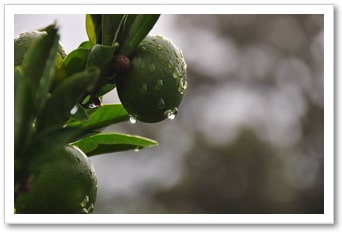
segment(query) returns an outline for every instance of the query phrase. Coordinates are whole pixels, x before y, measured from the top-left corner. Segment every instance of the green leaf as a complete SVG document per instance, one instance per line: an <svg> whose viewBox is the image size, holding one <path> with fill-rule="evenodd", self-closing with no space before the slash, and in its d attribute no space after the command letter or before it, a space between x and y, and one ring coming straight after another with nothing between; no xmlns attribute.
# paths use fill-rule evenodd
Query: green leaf
<svg viewBox="0 0 342 232"><path fill-rule="evenodd" d="M102 35L101 18L102 18L100 14L91 14L89 15L87 15L86 18L86 20L92 20L93 28L95 33L96 41L94 44L100 44L102 40ZM90 16L90 19L89 17ZM87 17L88 16L88 18Z"/></svg>
<svg viewBox="0 0 342 232"><path fill-rule="evenodd" d="M79 72L84 71L86 67L86 63L88 58L89 52L90 54L90 49L82 47L79 47L68 54L66 58L65 57L64 62L67 68L69 75L75 74L75 73Z"/></svg>
<svg viewBox="0 0 342 232"><path fill-rule="evenodd" d="M20 156L21 152L25 151L26 146L31 136L32 131L33 127L33 120L35 112L36 112L33 106L33 102L34 100L31 83L28 79L22 78L17 80L15 91L14 100L14 138L15 152L15 156Z"/></svg>
<svg viewBox="0 0 342 232"><path fill-rule="evenodd" d="M159 18L161 16L157 14L140 14L138 15L130 15L128 16L133 18L133 20L128 20L124 26L123 28L124 32L124 33L123 37L119 43L120 44L120 48L118 52L118 54L124 55L128 56L131 55L134 50L146 36L150 31Z"/></svg>
<svg viewBox="0 0 342 232"><path fill-rule="evenodd" d="M96 35L95 26L96 26L93 20L92 19L91 15L87 14L86 17L86 30L89 40L92 44L96 44L97 40L96 42Z"/></svg>
<svg viewBox="0 0 342 232"><path fill-rule="evenodd" d="M102 133L87 137L76 142L72 144L80 148L83 152L87 154L87 156L92 156L100 154L117 152L121 151L130 150L138 150L149 147L157 145L157 142L153 140L139 136L117 133Z"/></svg>
<svg viewBox="0 0 342 232"><path fill-rule="evenodd" d="M114 54L118 47L118 45L109 46L96 44L90 51L87 62L87 67L89 67L93 66L105 68L109 65L110 65L113 59Z"/></svg>
<svg viewBox="0 0 342 232"><path fill-rule="evenodd" d="M86 109L80 104L79 104L75 106L75 112L73 112L70 116L71 120L82 121L88 120L89 118L89 116Z"/></svg>
<svg viewBox="0 0 342 232"><path fill-rule="evenodd" d="M104 105L96 109L89 115L89 119L85 121L82 120L78 121L74 121L67 124L67 127L78 127L82 128L86 130L96 130L117 123L121 122L126 121L129 119L129 115L122 105L120 104L107 104L109 105Z"/></svg>
<svg viewBox="0 0 342 232"><path fill-rule="evenodd" d="M102 45L96 44L91 50L88 57L87 64L86 63L87 68L92 67L94 66L99 68L101 70L101 74L100 75L99 80L95 88L95 95L101 88L101 87L109 82L114 80L114 74L112 68L113 64L113 60L114 54L118 47L118 44L117 44L113 46Z"/></svg>
<svg viewBox="0 0 342 232"><path fill-rule="evenodd" d="M112 83L103 85L97 93L97 96L101 97L105 95L107 93L114 89L117 86L114 84L110 84Z"/></svg>
<svg viewBox="0 0 342 232"><path fill-rule="evenodd" d="M95 45L90 41L84 41L77 47L80 48L85 48L90 49Z"/></svg>
<svg viewBox="0 0 342 232"><path fill-rule="evenodd" d="M102 17L101 25L102 29L102 45L113 45L115 44L115 40L114 42L115 35L121 23L122 19L124 15L120 14L103 14Z"/></svg>
<svg viewBox="0 0 342 232"><path fill-rule="evenodd" d="M33 84L32 86L32 90L36 95L36 104L38 108L42 107L46 100L48 92L50 88L53 77L56 57L58 52L59 40L59 36L57 33L57 29L55 25L51 25L46 28L47 35L43 36L35 42L30 46L25 55L22 64L23 68L24 78L30 79Z"/></svg>
<svg viewBox="0 0 342 232"><path fill-rule="evenodd" d="M64 146L67 144L69 144L79 140L85 137L93 135L99 132L95 131L90 131L86 132L84 129L80 128L74 128L62 127L64 128L59 128L55 130L45 131L42 133L36 136L32 142L32 143L31 147L35 147L38 144L46 143L49 146ZM39 149L39 144L37 149Z"/></svg>
<svg viewBox="0 0 342 232"><path fill-rule="evenodd" d="M47 129L50 127L58 127L64 124L70 115L70 111L87 93L92 91L97 80L99 75L99 70L96 68L92 68L82 72L75 74L62 82L55 90L47 101L43 109L39 113L37 119L37 130L40 131Z"/></svg>

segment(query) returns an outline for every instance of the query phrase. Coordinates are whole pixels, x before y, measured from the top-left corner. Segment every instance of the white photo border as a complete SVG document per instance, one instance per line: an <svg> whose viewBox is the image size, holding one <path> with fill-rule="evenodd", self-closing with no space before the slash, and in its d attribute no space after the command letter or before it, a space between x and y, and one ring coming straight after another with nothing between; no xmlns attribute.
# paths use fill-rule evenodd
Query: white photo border
<svg viewBox="0 0 342 232"><path fill-rule="evenodd" d="M318 214L114 214L109 214L67 215L53 215L13 214L14 199L13 191L14 187L14 158L8 154L14 154L13 146L14 142L14 99L8 96L14 96L14 87L13 78L5 78L5 129L5 152L7 156L5 160L5 223L10 224L134 224L334 224L334 216L334 144L334 58L334 5L81 5L34 5L13 5L7 4L5 8L5 52L6 56L5 63L5 77L13 76L13 67L14 53L13 49L14 27L14 14L21 14L111 14L115 12L123 12L131 14L148 14L152 13L159 14L324 14L324 20L324 214Z"/></svg>

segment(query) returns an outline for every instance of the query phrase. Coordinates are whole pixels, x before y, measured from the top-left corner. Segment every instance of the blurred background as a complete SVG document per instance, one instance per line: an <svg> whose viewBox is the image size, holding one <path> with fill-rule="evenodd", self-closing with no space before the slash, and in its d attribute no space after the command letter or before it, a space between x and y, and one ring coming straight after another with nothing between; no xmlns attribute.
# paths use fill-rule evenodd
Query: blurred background
<svg viewBox="0 0 342 232"><path fill-rule="evenodd" d="M154 124L136 123L123 123L108 127L104 131L115 131L148 137L158 141L160 146L138 151L130 151L91 157L98 177L98 197L94 213L233 213L297 213L324 213L324 192L323 173L324 155L323 144L324 114L323 57L323 15L162 15L151 33L163 35L173 40L183 51L188 67L188 87L176 119ZM61 41L68 52L76 48L82 41L87 40L84 24L84 15L15 15L15 36L21 32L44 27L56 20L60 27ZM115 90L105 97L104 103L119 103Z"/></svg>

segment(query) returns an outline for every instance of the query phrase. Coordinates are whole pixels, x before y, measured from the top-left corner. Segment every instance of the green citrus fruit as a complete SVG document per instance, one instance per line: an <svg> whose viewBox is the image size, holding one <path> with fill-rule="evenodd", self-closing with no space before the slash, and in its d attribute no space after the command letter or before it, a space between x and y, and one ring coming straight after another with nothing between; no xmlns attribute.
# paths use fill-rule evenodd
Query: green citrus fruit
<svg viewBox="0 0 342 232"><path fill-rule="evenodd" d="M117 75L117 91L122 104L129 113L138 120L151 123L161 121L167 118L174 118L177 113L187 85L186 74L186 64L183 56L181 50L174 45L171 41L159 35L149 35L142 41L132 55L129 69L125 72L119 72Z"/></svg>
<svg viewBox="0 0 342 232"><path fill-rule="evenodd" d="M85 213L90 213L93 209L95 203L97 191L97 181L94 169L87 157L82 151L75 147L71 146L56 148L44 160L39 162L39 166L36 162L34 170L28 179L25 184L25 191L19 192L15 200L15 205L16 213L38 213L42 214L55 213L64 213L62 214L76 213L80 214ZM47 154L39 154L40 158Z"/></svg>
<svg viewBox="0 0 342 232"><path fill-rule="evenodd" d="M46 32L42 31L28 31L30 32L25 32L21 33L15 38L14 43L14 66L21 65L25 55L28 49L33 43L41 38L47 34ZM54 76L52 80L51 89L53 89L63 81L68 75L66 67L64 63L64 58L66 57L66 53L64 48L59 42L58 52L56 55L55 68L54 72Z"/></svg>
<svg viewBox="0 0 342 232"><path fill-rule="evenodd" d="M36 41L47 34L46 32L42 31L30 31L28 32L23 32L18 35L14 40L14 66L19 65L21 64L26 53L29 47ZM67 56L65 50L61 44L59 44L59 48L58 53L63 59Z"/></svg>

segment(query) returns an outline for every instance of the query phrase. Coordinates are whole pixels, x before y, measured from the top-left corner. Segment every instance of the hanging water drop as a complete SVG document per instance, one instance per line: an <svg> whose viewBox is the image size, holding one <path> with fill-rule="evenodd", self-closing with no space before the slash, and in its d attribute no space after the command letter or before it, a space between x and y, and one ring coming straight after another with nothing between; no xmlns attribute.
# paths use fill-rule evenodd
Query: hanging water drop
<svg viewBox="0 0 342 232"><path fill-rule="evenodd" d="M134 150L134 152L139 152L140 150L141 149L137 146Z"/></svg>
<svg viewBox="0 0 342 232"><path fill-rule="evenodd" d="M174 109L165 111L164 115L169 119L171 120L175 119L178 112L178 108L176 106Z"/></svg>
<svg viewBox="0 0 342 232"><path fill-rule="evenodd" d="M90 103L88 106L89 109L94 109L100 107L94 103Z"/></svg>
<svg viewBox="0 0 342 232"><path fill-rule="evenodd" d="M87 106L89 109L95 109L101 106L101 102L99 98L97 97L93 97L88 101Z"/></svg>
<svg viewBox="0 0 342 232"><path fill-rule="evenodd" d="M129 118L129 120L131 124L135 124L137 121L137 120L134 116L130 115Z"/></svg>
<svg viewBox="0 0 342 232"><path fill-rule="evenodd" d="M76 105L70 110L70 114L73 115L77 113L78 109L78 105Z"/></svg>

